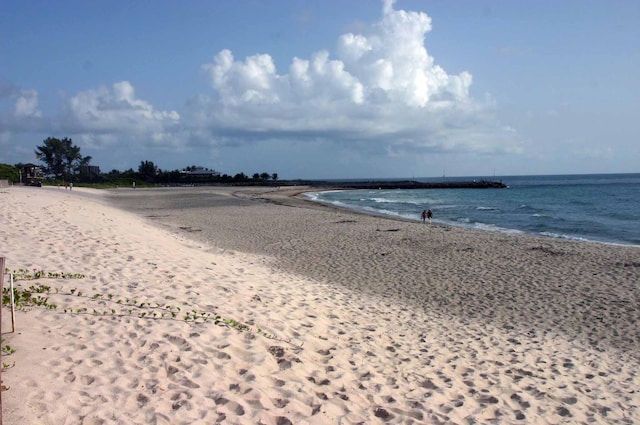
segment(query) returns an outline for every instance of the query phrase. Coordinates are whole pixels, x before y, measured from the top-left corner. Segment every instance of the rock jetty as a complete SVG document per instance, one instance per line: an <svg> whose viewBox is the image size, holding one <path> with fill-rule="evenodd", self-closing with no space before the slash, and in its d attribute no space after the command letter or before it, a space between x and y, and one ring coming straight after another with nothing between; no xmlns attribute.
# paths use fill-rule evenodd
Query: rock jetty
<svg viewBox="0 0 640 425"><path fill-rule="evenodd" d="M407 180L405 181L319 181L305 182L305 184L316 187L329 187L339 189L477 189L500 188L508 188L505 184L500 181L483 180L461 181L423 182Z"/></svg>

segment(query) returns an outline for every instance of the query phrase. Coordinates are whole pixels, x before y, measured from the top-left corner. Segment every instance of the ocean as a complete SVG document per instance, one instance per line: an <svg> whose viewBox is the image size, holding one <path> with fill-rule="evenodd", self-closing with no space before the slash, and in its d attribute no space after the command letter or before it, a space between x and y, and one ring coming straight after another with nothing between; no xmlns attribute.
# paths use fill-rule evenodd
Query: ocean
<svg viewBox="0 0 640 425"><path fill-rule="evenodd" d="M474 189L354 190L318 192L306 194L310 199L366 213L419 221L422 210L429 209L433 211L434 223L498 232L528 234L561 239L640 246L640 174L597 174L593 175L556 175L447 178L448 181L490 180L501 181L507 185L508 189ZM425 182L443 181L443 178L412 179Z"/></svg>

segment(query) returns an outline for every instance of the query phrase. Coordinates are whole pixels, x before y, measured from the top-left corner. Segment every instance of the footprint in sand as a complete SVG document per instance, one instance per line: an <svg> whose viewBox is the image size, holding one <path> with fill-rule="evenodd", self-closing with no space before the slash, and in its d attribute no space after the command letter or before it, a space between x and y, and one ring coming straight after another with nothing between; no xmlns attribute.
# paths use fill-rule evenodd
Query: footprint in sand
<svg viewBox="0 0 640 425"><path fill-rule="evenodd" d="M94 381L95 383L95 377L89 376L90 375L86 375L81 377L81 382L85 385L91 385Z"/></svg>
<svg viewBox="0 0 640 425"><path fill-rule="evenodd" d="M95 416L85 416L82 421L82 425L102 425L106 423L104 419L99 418Z"/></svg>
<svg viewBox="0 0 640 425"><path fill-rule="evenodd" d="M288 399L284 399L278 398L274 400L273 399L273 404L278 408L283 408L287 406L290 402L290 400Z"/></svg>
<svg viewBox="0 0 640 425"><path fill-rule="evenodd" d="M231 358L232 357L228 354L222 351L217 351L216 349L215 353L215 357L218 359L223 360L230 360Z"/></svg>
<svg viewBox="0 0 640 425"><path fill-rule="evenodd" d="M236 415L241 416L245 414L244 408L240 404L233 402L226 398L222 397L217 397L214 401L217 406L224 406L226 411L227 410Z"/></svg>
<svg viewBox="0 0 640 425"><path fill-rule="evenodd" d="M138 394L138 395L136 398L137 403L139 408L141 408L143 407L149 402L149 398L143 394Z"/></svg>

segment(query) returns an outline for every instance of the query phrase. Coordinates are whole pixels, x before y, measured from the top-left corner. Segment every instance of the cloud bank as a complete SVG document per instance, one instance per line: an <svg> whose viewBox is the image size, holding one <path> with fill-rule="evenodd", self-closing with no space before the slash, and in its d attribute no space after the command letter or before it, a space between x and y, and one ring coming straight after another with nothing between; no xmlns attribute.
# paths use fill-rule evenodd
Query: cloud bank
<svg viewBox="0 0 640 425"><path fill-rule="evenodd" d="M84 91L63 99L64 106L57 117L46 117L39 108L37 90L0 90L0 102L13 104L13 108L0 109L0 121L5 129L2 140L8 140L7 134L36 129L46 133L74 137L81 145L97 149L141 147L177 151L239 145L269 141L300 143L330 142L333 147L356 150L364 155L395 155L437 152L507 153L520 151L519 140L514 130L499 124L494 117L491 104L476 100L469 94L473 79L471 73L448 74L429 53L425 45L425 35L432 30L431 19L426 13L395 10L391 1L384 1L381 19L358 34L349 33L339 36L333 53L328 50L317 51L306 58L294 57L286 70L279 72L269 54L258 54L238 59L228 48L219 52L201 68L210 86L206 91L187 100L181 112L158 110L148 102L136 96L133 84L127 81Z"/></svg>

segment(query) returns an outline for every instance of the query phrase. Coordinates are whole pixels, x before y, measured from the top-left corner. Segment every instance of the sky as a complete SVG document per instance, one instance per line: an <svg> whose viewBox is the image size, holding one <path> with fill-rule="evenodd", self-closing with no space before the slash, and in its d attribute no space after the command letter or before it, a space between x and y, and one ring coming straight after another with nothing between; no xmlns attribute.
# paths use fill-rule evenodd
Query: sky
<svg viewBox="0 0 640 425"><path fill-rule="evenodd" d="M103 171L137 169L141 162L150 161L164 171L198 165L227 174L277 173L280 179L392 178L640 172L640 3L636 0L539 0L528 2L505 0L209 0L64 0L5 0L0 7L0 164L35 162L34 150L48 137L69 137Z"/></svg>

